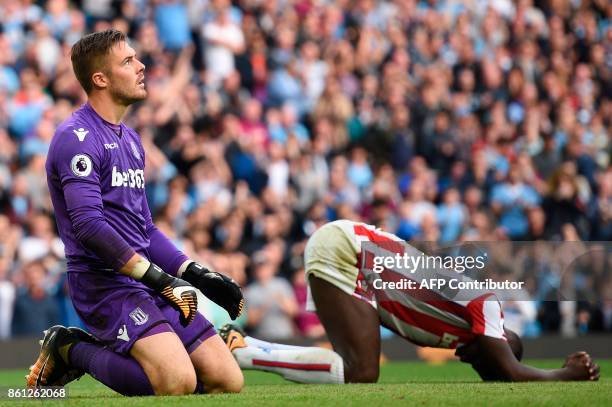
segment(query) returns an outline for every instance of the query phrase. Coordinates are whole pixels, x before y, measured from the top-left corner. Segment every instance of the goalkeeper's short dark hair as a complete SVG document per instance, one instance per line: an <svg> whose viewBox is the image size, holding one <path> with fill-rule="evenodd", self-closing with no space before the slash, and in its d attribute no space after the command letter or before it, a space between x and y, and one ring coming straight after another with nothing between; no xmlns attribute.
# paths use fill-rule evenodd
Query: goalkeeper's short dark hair
<svg viewBox="0 0 612 407"><path fill-rule="evenodd" d="M72 46L71 53L71 60L74 73L85 92L89 94L93 88L92 75L96 72L107 70L106 62L104 57L109 54L113 46L120 42L126 41L126 35L120 31L112 29L93 33L85 36L78 41Z"/></svg>

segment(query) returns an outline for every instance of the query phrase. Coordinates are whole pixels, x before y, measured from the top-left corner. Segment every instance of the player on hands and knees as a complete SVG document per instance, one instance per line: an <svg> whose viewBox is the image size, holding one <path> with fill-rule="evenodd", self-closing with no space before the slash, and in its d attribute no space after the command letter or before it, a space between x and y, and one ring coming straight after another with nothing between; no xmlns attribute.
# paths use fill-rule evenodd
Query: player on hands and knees
<svg viewBox="0 0 612 407"><path fill-rule="evenodd" d="M73 328L55 326L45 332L40 354L26 379L29 386L63 385L86 372L123 395L168 394L186 394L196 392L239 392L243 384L242 373L210 322L197 312L197 289L228 311L233 320L242 312L243 300L240 288L234 281L194 262L176 248L153 224L144 189L145 152L138 134L121 122L128 106L147 97L144 68L123 33L113 29L85 36L72 47L72 64L76 76L88 96L88 101L59 126L50 145L46 166L47 178L60 236L65 244L70 292L76 310L93 337Z"/></svg>
<svg viewBox="0 0 612 407"><path fill-rule="evenodd" d="M366 277L359 269L361 261L366 257L361 244L369 242L393 252L403 254L405 250L416 250L397 237L366 224L344 220L327 223L311 236L305 250L305 269L310 292L315 303L307 307L316 311L325 329L334 351L274 344L247 337L231 325L221 328L220 333L242 368L276 372L291 380L307 383L376 382L379 375L380 343L380 325L385 326L409 341L421 346L454 348L461 361L471 364L483 380L514 381L575 380L598 380L599 368L585 351L570 355L561 369L547 370L533 368L522 364L522 344L518 335L504 328L501 307L494 294L486 292L467 301L453 301L440 292L427 290L426 295L417 295L410 290L366 290L361 282ZM407 277L392 271L382 271L379 277L384 281L397 281L397 277ZM339 371L344 375L338 380Z"/></svg>

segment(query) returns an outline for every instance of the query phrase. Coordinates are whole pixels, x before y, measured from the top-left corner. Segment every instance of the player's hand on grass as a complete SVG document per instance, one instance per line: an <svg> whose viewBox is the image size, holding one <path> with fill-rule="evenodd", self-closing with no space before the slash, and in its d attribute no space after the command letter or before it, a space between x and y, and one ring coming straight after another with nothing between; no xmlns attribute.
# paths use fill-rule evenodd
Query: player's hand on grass
<svg viewBox="0 0 612 407"><path fill-rule="evenodd" d="M593 361L588 353L583 351L574 353L568 356L563 366L567 373L569 380L591 380L595 381L599 379L599 373L600 369L598 365Z"/></svg>
<svg viewBox="0 0 612 407"><path fill-rule="evenodd" d="M166 273L152 262L140 281L145 285L155 290L174 308L179 312L181 325L186 326L194 320L197 310L197 296L196 291L192 285L181 279L172 276Z"/></svg>
<svg viewBox="0 0 612 407"><path fill-rule="evenodd" d="M183 273L182 278L197 288L208 298L226 310L232 320L236 319L242 313L244 305L244 299L239 285L232 279L217 272L212 271L201 265L196 262L191 262Z"/></svg>

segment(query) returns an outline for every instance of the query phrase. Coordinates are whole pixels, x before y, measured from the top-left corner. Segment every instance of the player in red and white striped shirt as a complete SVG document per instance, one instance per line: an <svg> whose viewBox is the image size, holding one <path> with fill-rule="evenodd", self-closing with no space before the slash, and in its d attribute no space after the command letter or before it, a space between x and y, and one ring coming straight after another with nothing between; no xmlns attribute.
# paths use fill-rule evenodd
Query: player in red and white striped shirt
<svg viewBox="0 0 612 407"><path fill-rule="evenodd" d="M514 333L504 328L502 311L499 302L493 293L475 291L460 300L451 299L442 291L434 289L391 290L373 288L373 281L394 282L407 279L419 282L426 277L424 272L407 273L395 268L385 268L379 273L372 272L372 260L375 255L409 254L416 256L423 254L395 236L370 225L346 220L340 220L323 225L309 240L305 250L305 270L311 296L308 307L316 311L335 350L289 346L269 343L249 337L244 338L235 328L225 326L221 333L242 368L276 372L291 380L309 383L377 382L379 373L380 343L380 325L385 326L409 341L422 346L456 349L456 354L463 362L470 363L484 380L528 381L537 380L598 380L599 368L586 352L578 352L569 356L562 368L554 370L537 369L521 364L522 346L520 338Z"/></svg>

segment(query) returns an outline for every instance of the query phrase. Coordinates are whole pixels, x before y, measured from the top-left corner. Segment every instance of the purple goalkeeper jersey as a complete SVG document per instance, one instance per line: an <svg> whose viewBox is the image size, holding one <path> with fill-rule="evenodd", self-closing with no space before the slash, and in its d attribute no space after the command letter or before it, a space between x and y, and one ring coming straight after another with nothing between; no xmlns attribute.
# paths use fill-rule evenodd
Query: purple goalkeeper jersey
<svg viewBox="0 0 612 407"><path fill-rule="evenodd" d="M65 251L68 262L68 271L107 269L119 270L135 252L155 262L171 274L175 274L179 264L186 259L153 225L146 198L144 174L145 154L139 135L132 129L123 124L115 125L105 121L88 103L82 106L58 127L51 143L46 164L47 179L60 236L65 245Z"/></svg>

